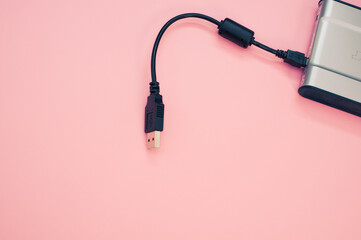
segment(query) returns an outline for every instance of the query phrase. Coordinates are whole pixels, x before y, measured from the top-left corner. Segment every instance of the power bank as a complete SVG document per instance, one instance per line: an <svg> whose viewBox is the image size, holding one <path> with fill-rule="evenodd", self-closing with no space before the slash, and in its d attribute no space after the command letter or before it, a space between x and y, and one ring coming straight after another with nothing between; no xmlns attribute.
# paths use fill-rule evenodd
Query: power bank
<svg viewBox="0 0 361 240"><path fill-rule="evenodd" d="M316 19L313 36L307 56L309 57L309 62L303 73L301 84L298 91L301 96L330 106L361 117L361 8L342 1L334 0L320 0L319 7Z"/></svg>

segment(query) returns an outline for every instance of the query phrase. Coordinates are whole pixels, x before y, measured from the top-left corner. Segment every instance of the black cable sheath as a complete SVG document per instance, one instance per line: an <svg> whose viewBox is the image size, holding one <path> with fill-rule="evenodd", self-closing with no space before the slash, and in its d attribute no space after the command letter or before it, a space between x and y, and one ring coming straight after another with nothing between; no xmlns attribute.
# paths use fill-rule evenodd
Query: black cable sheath
<svg viewBox="0 0 361 240"><path fill-rule="evenodd" d="M155 41L152 53L151 62L151 73L152 83L156 83L157 82L156 75L156 57L159 44L162 37L164 33L170 25L179 20L186 18L198 18L206 20L218 26L220 25L220 22L213 18L206 15L201 14L197 13L186 13L174 17L167 22L162 28L158 34L158 35Z"/></svg>
<svg viewBox="0 0 361 240"><path fill-rule="evenodd" d="M264 50L276 55L277 54L277 50L276 50L265 45L254 40L253 39L252 44Z"/></svg>
<svg viewBox="0 0 361 240"><path fill-rule="evenodd" d="M170 25L179 20L186 18L199 18L210 22L218 26L218 33L223 37L231 41L244 48L246 48L252 44L262 49L275 55L280 58L284 59L284 62L296 67L303 67L307 66L308 58L302 53L290 50L286 51L271 48L255 40L253 31L237 23L230 19L226 18L225 20L219 21L213 18L203 14L197 13L185 13L174 17L167 22L161 29L156 38L152 52L151 61L151 73L150 94L159 94L159 84L156 77L156 56L160 41L163 35Z"/></svg>

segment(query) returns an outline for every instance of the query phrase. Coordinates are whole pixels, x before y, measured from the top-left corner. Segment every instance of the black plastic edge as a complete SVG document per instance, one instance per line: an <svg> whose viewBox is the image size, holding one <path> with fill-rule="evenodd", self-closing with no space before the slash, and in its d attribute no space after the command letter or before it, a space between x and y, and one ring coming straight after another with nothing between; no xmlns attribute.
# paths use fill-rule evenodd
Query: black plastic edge
<svg viewBox="0 0 361 240"><path fill-rule="evenodd" d="M312 100L316 101L323 104L343 111L357 116L361 117L361 104L357 102L335 94L312 86L302 86L298 89L298 93L303 97Z"/></svg>

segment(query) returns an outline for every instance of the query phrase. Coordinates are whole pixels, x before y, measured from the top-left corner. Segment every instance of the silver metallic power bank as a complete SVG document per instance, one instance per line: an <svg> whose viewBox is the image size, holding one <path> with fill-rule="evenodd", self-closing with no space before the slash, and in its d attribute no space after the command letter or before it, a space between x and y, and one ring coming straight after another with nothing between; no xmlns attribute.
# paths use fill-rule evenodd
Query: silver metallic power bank
<svg viewBox="0 0 361 240"><path fill-rule="evenodd" d="M308 53L309 61L308 65L305 69L299 90L299 95L356 115L361 116L361 8L338 0L325 0L320 1L314 32Z"/></svg>

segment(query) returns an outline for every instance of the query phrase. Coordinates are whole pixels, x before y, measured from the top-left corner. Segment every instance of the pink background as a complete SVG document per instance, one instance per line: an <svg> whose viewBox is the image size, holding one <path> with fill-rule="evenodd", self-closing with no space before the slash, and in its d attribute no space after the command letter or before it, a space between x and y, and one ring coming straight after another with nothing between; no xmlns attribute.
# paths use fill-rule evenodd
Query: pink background
<svg viewBox="0 0 361 240"><path fill-rule="evenodd" d="M143 131L144 111L150 78L150 55L155 37L162 25L174 15L185 12L201 12L219 19L229 17L255 30L257 40L276 48L307 51L318 1L291 0L258 1L240 0L124 1L104 0L22 1L0 0L0 240L82 239L167 240L181 239L200 240L267 239L282 240L361 239L361 118L325 106L302 98L297 93L302 71L286 65L266 52L254 47L244 50L218 36L214 25L198 20L190 19L177 23L166 33L159 50L158 75L166 106L164 130L160 150L148 151L145 147L145 135ZM354 4L361 5L361 0L350 0Z"/></svg>

